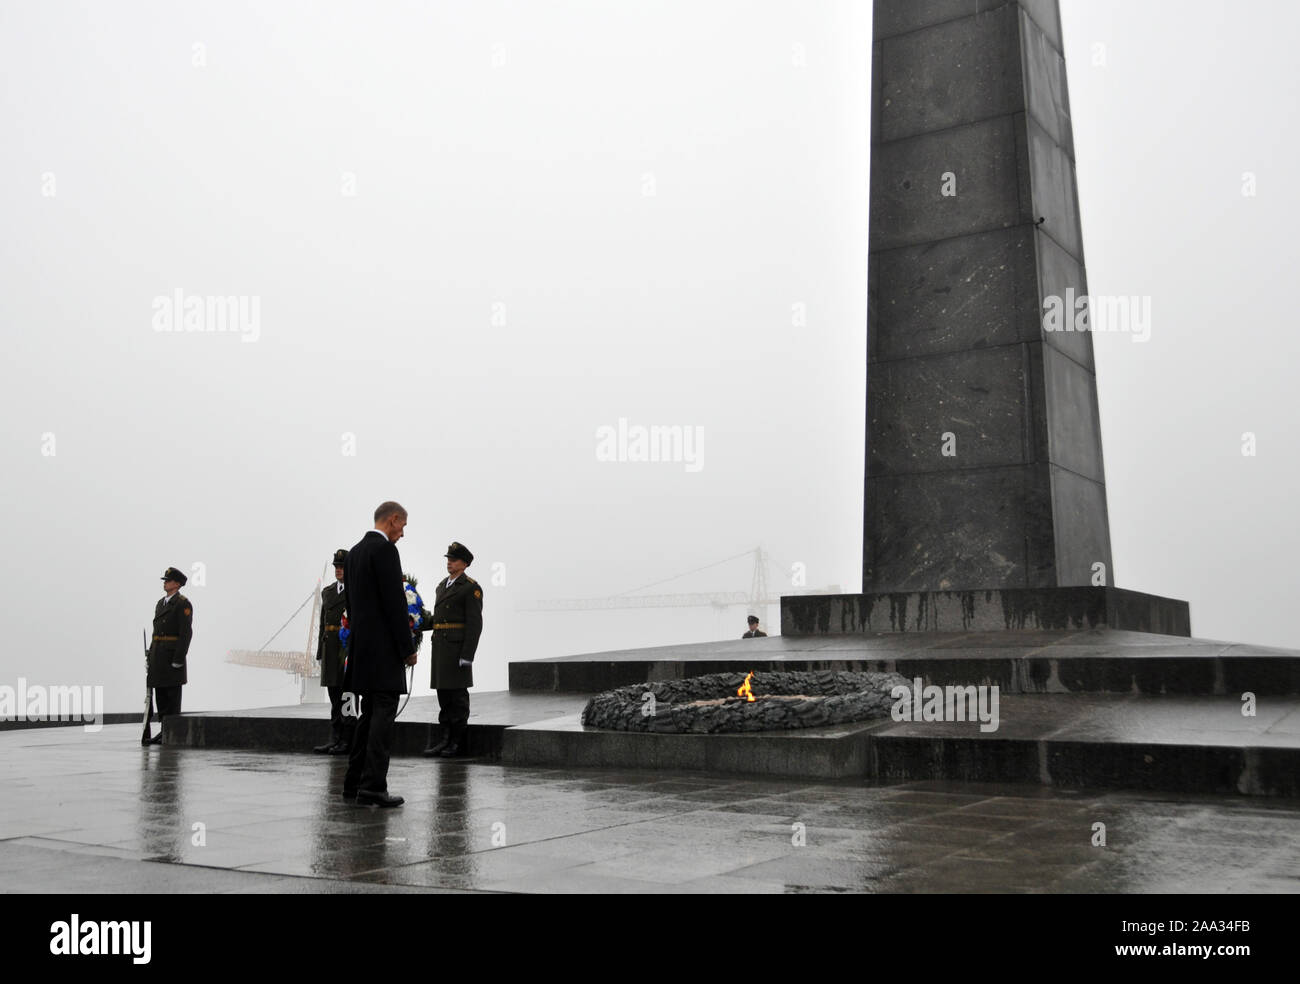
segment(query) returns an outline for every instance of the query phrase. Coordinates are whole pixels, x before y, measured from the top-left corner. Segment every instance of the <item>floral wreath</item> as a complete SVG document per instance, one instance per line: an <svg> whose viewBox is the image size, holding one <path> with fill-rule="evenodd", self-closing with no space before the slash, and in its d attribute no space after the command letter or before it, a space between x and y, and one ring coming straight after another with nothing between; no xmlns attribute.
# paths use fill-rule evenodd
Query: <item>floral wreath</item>
<svg viewBox="0 0 1300 984"><path fill-rule="evenodd" d="M417 590L418 581L412 574L404 573L404 586L408 615L408 621L412 634L414 647L417 651L421 645L423 634L423 628L428 622L432 615L424 606L423 601Z"/></svg>

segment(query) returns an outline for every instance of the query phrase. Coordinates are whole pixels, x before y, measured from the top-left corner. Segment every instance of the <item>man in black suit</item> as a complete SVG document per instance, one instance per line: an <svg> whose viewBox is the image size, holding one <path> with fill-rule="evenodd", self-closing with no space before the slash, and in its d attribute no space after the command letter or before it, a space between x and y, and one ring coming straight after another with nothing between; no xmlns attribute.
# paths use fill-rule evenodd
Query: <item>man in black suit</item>
<svg viewBox="0 0 1300 984"><path fill-rule="evenodd" d="M415 666L417 658L409 621L400 558L395 543L402 537L408 514L400 504L388 500L375 509L375 528L368 531L348 553L345 564L350 635L344 689L360 700L360 715L344 780L343 797L362 803L394 808L404 802L402 797L388 794L387 782L393 726L400 694L406 693L405 666Z"/></svg>

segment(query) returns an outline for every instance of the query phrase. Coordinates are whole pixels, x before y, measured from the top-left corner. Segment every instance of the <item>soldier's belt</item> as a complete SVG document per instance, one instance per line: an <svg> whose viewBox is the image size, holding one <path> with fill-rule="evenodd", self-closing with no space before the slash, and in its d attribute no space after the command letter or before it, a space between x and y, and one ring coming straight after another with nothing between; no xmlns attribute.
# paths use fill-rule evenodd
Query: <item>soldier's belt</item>
<svg viewBox="0 0 1300 984"><path fill-rule="evenodd" d="M157 635L153 636L154 641L172 642L179 641L179 636Z"/></svg>
<svg viewBox="0 0 1300 984"><path fill-rule="evenodd" d="M340 630L340 625L328 625L328 623L325 627L326 632L330 632L332 631L336 632Z"/></svg>
<svg viewBox="0 0 1300 984"><path fill-rule="evenodd" d="M434 630L445 629L465 628L465 623L435 623L432 627Z"/></svg>

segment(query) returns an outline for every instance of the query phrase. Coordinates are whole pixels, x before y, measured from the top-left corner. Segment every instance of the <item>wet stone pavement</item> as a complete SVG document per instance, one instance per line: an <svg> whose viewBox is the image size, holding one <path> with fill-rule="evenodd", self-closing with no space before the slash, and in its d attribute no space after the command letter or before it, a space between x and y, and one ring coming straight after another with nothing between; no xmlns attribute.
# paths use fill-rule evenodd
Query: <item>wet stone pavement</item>
<svg viewBox="0 0 1300 984"><path fill-rule="evenodd" d="M7 892L292 892L452 891L617 893L964 892L1161 892L1268 893L1300 891L1300 801L1053 790L1035 786L922 782L886 786L661 772L508 768L488 762L394 759L388 783L407 803L394 811L346 804L338 793L345 762L314 755L138 746L138 726L121 724L94 734L72 727L0 732L0 888Z"/></svg>

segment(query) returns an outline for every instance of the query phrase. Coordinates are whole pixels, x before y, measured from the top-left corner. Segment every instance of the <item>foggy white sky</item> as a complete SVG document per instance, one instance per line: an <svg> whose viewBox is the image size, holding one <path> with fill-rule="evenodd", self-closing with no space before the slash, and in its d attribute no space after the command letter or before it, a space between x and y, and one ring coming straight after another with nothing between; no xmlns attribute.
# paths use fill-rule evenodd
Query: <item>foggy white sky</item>
<svg viewBox="0 0 1300 984"><path fill-rule="evenodd" d="M865 343L870 5L865 2L528 3L0 3L0 299L6 624L0 682L104 684L110 710L135 708L141 686L141 643L166 565L206 571L185 590L196 606L186 710L291 702L288 676L224 664L229 648L257 648L309 592L335 549L355 542L380 499L396 497L411 511L402 562L432 589L451 538L470 545L487 596L477 689L504 688L507 660L741 635L745 610L663 609L627 613L543 614L521 611L538 598L609 595L764 546L776 595L800 562L810 584L860 589ZM1300 24L1294 5L1062 1L1091 291L1152 296L1152 339L1095 336L1116 584L1191 601L1195 636L1298 647L1290 606L1297 471L1291 419L1298 343L1287 293L1296 273L1292 41ZM702 465L597 461L595 432L619 422L703 428ZM257 298L257 335L154 331L155 300L175 293ZM654 590L748 591L753 566L744 558ZM275 645L302 646L302 618ZM1257 456L1240 454L1244 431L1257 434ZM1257 196L1242 196L1243 171L1256 174Z"/></svg>

